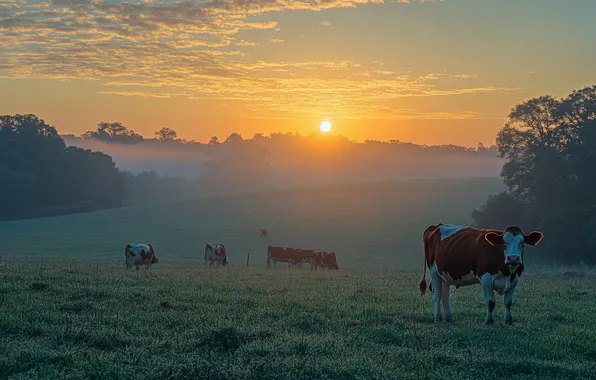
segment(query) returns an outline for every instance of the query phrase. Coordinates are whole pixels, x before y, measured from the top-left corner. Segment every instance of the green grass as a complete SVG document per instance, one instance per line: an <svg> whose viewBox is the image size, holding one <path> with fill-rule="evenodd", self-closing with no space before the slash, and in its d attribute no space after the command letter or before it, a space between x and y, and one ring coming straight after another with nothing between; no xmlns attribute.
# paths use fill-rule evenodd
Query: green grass
<svg viewBox="0 0 596 380"><path fill-rule="evenodd" d="M128 242L151 242L160 260L200 262L205 243L224 243L228 251L229 261L233 264L243 264L250 253L252 265L264 265L266 258L266 245L272 244L337 252L339 267L371 267L418 268L422 266L421 239L422 232L428 225L436 223L469 224L472 209L483 203L489 194L498 192L503 186L499 178L473 179L434 179L379 183L322 186L240 195L205 198L188 201L134 206L113 210L48 218L7 222L0 222L0 254L11 257L89 259L122 259L124 247ZM268 239L259 239L259 229L267 226L270 235Z"/></svg>
<svg viewBox="0 0 596 380"><path fill-rule="evenodd" d="M518 378L594 378L596 371L596 332L592 319L596 312L596 273L585 267L532 267L524 275L513 304L514 326L504 326L502 298L495 309L496 325L484 327L484 307L479 285L455 290L452 299L455 323L433 325L431 300L416 293L421 271L358 269L320 272L274 268L232 266L206 269L202 265L165 262L155 265L148 278L137 279L134 272L125 270L120 262L69 261L24 262L0 261L0 378L144 379L329 378L339 379L374 378L434 379L441 378L477 379Z"/></svg>

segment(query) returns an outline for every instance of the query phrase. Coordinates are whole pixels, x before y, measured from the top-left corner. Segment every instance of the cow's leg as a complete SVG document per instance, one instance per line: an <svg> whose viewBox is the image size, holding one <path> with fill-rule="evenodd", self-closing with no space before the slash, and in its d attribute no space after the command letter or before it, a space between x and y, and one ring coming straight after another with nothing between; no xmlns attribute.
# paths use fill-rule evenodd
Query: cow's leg
<svg viewBox="0 0 596 380"><path fill-rule="evenodd" d="M486 273L481 277L480 281L486 306L486 316L485 321L486 325L491 325L494 323L493 312L496 304L495 300L493 284L493 275Z"/></svg>
<svg viewBox="0 0 596 380"><path fill-rule="evenodd" d="M433 289L434 317L434 322L438 323L442 322L441 306L442 290L443 286L442 285L443 281L439 274L435 262L429 270L430 275L432 283L435 285Z"/></svg>
<svg viewBox="0 0 596 380"><path fill-rule="evenodd" d="M443 308L445 316L445 321L448 322L452 322L452 314L450 306L450 286L447 282L443 281L441 292L442 292L442 298Z"/></svg>
<svg viewBox="0 0 596 380"><path fill-rule="evenodd" d="M514 293L516 289L519 282L520 278L516 275L509 288L504 295L504 303L505 307L504 316L504 322L506 325L510 325L514 322L511 313L511 309Z"/></svg>

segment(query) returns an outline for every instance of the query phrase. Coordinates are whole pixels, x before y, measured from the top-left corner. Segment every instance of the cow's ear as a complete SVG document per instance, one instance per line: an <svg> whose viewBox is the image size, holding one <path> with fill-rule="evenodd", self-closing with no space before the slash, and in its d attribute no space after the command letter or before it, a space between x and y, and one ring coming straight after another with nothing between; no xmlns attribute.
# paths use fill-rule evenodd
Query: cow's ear
<svg viewBox="0 0 596 380"><path fill-rule="evenodd" d="M490 244L493 246L499 245L503 245L504 244L503 235L500 235L494 232L489 232L484 235L485 240Z"/></svg>
<svg viewBox="0 0 596 380"><path fill-rule="evenodd" d="M525 244L527 244L533 246L537 245L543 238L543 234L542 233L537 231L534 231L527 235L524 235L524 240Z"/></svg>

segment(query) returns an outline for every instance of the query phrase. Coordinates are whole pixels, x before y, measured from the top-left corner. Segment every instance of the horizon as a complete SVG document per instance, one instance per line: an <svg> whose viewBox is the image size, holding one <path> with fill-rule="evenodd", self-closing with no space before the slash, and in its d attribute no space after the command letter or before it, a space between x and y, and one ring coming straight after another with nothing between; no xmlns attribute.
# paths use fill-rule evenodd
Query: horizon
<svg viewBox="0 0 596 380"><path fill-rule="evenodd" d="M49 2L0 0L0 36L7 42L0 50L0 85L4 90L0 95L0 114L36 114L64 134L79 135L95 128L100 121L118 121L146 138L162 127L174 128L182 139L202 141L236 132L245 137L260 133L298 133L304 136L318 130L322 121L332 122L332 133L356 142L397 140L423 145L491 146L515 104L546 94L560 97L596 81L596 51L587 48L596 36L596 27L589 17L596 12L596 2L576 0L566 2L534 0L525 1L425 0L392 2L360 0L304 3L292 2L244 3L224 2L122 1L53 0Z"/></svg>

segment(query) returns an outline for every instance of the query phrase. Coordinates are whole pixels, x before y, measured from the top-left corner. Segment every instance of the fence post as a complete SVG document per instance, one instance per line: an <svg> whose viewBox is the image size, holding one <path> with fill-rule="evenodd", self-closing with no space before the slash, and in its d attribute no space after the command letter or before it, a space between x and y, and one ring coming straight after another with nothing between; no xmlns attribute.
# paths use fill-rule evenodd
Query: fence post
<svg viewBox="0 0 596 380"><path fill-rule="evenodd" d="M249 264L249 260L250 254L247 254L247 260L246 265L248 268Z"/></svg>

